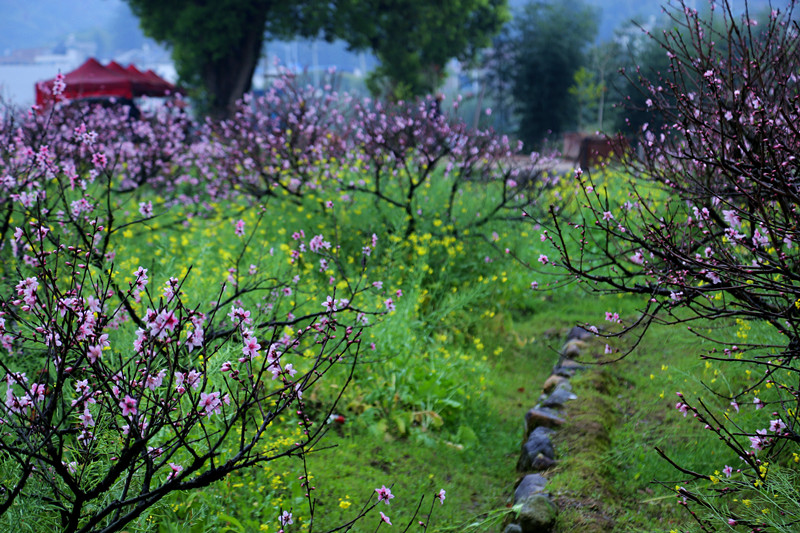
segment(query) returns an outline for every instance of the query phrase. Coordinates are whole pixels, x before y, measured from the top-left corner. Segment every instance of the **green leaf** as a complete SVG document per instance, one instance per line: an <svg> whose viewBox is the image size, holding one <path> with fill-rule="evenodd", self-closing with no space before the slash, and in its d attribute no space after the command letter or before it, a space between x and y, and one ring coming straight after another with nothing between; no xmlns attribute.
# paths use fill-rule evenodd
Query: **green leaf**
<svg viewBox="0 0 800 533"><path fill-rule="evenodd" d="M476 434L472 428L463 424L462 426L459 426L456 436L456 441L461 444L466 448L470 448L478 443L478 439Z"/></svg>
<svg viewBox="0 0 800 533"><path fill-rule="evenodd" d="M370 433L376 436L381 437L385 435L387 431L387 422L384 420L380 420L375 423L370 425L368 429Z"/></svg>
<svg viewBox="0 0 800 533"><path fill-rule="evenodd" d="M228 531L233 531L244 532L245 530L244 526L235 518L231 516L227 515L223 513L218 514L218 518L223 521L227 522L231 525L223 530L223 532ZM230 526L236 526L236 528L231 527Z"/></svg>
<svg viewBox="0 0 800 533"><path fill-rule="evenodd" d="M406 415L402 413L396 413L392 418L398 429L398 434L403 435L406 433L407 429Z"/></svg>

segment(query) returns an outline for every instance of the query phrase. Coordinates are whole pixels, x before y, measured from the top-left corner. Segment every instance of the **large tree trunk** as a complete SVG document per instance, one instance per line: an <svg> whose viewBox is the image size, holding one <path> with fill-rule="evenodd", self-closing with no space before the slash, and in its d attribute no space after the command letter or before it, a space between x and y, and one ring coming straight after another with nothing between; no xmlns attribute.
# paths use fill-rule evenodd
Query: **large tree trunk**
<svg viewBox="0 0 800 533"><path fill-rule="evenodd" d="M251 19L240 29L241 35L238 46L232 47L223 53L217 58L208 60L202 68L201 77L203 85L207 93L209 109L209 114L216 118L223 118L231 115L237 100L250 90L253 75L261 54L263 44L266 15L266 9L263 17L255 17Z"/></svg>

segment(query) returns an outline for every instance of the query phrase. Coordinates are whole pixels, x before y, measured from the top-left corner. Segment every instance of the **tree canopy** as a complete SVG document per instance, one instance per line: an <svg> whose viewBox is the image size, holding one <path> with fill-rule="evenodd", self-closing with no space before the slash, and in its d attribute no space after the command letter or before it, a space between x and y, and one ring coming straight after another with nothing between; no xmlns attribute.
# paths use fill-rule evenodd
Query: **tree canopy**
<svg viewBox="0 0 800 533"><path fill-rule="evenodd" d="M330 4L317 0L298 2L284 0L216 0L212 2L196 2L192 0L126 0L139 19L143 30L147 35L171 48L176 67L183 83L195 91L194 96L204 103L205 110L215 114L225 114L239 97L250 88L251 79L260 56L266 34L285 37L295 35L315 35L323 28Z"/></svg>
<svg viewBox="0 0 800 533"><path fill-rule="evenodd" d="M280 38L323 36L328 39L342 38L354 49L371 49L382 63L370 78L372 90L400 98L432 91L444 77L446 63L452 58L468 59L477 47L485 46L507 17L506 0L447 0L432 4L418 0L341 0L330 2L319 0L221 0L213 2L197 2L190 0L126 0L140 20L146 34L171 48L178 72L184 84L192 88L211 114L223 115L231 110L235 101L249 90L253 73L260 57L265 37Z"/></svg>
<svg viewBox="0 0 800 533"><path fill-rule="evenodd" d="M464 60L472 59L476 51L491 44L491 37L498 32L509 16L505 0L449 0L432 3L424 0L405 0L393 2L382 0L344 0L338 9L344 14L344 32L341 36L355 49L371 49L380 60L380 64L370 76L369 83L371 91L397 99L433 92L446 75L445 66L452 57Z"/></svg>
<svg viewBox="0 0 800 533"><path fill-rule="evenodd" d="M597 11L580 0L567 0L556 3L537 2L529 4L515 17L512 32L516 46L517 65L513 91L518 105L520 138L530 145L537 145L549 132L556 133L571 125L575 115L573 96L569 91L574 82L574 75L584 63L584 50L594 39L597 29Z"/></svg>

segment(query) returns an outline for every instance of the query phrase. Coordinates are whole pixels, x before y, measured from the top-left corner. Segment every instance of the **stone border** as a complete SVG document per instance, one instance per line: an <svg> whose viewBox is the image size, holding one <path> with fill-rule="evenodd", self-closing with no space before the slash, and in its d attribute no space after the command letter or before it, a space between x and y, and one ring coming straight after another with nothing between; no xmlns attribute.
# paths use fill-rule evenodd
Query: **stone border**
<svg viewBox="0 0 800 533"><path fill-rule="evenodd" d="M558 464L550 436L564 424L563 410L565 403L578 397L573 393L570 380L583 366L575 360L588 346L587 341L594 337L593 333L579 326L575 326L569 331L565 343L559 353L559 359L551 374L544 382L538 403L525 414L524 423L523 441L517 467L520 477L515 486L513 505L518 508L517 516L504 528L504 533L546 533L552 531L558 514L558 508L551 495L546 489L547 480L542 474Z"/></svg>

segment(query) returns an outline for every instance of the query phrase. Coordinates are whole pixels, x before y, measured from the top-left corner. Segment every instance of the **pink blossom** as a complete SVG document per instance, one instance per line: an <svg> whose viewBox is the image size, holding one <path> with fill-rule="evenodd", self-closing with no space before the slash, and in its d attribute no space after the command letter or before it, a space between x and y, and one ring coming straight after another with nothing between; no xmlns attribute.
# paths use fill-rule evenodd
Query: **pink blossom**
<svg viewBox="0 0 800 533"><path fill-rule="evenodd" d="M282 526L289 525L293 524L293 517L292 513L288 512L289 511L284 510L279 518L279 520Z"/></svg>
<svg viewBox="0 0 800 533"><path fill-rule="evenodd" d="M53 84L52 90L52 94L57 97L62 95L66 88L65 76L59 71L57 75Z"/></svg>
<svg viewBox="0 0 800 533"><path fill-rule="evenodd" d="M102 348L97 345L93 345L88 348L87 353L87 357L91 363L95 363L99 359L102 354Z"/></svg>
<svg viewBox="0 0 800 533"><path fill-rule="evenodd" d="M756 431L757 436L748 437L751 443L751 447L757 451L763 450L764 446L768 445L768 439L765 437L767 433L767 429L760 429Z"/></svg>
<svg viewBox="0 0 800 533"><path fill-rule="evenodd" d="M197 389L200 385L202 380L202 374L196 370L192 370L185 375L185 379L186 385L193 389Z"/></svg>
<svg viewBox="0 0 800 533"><path fill-rule="evenodd" d="M725 465L724 469L723 467L723 473L727 476L725 477L730 478L733 471L732 467L728 466L730 465Z"/></svg>
<svg viewBox="0 0 800 533"><path fill-rule="evenodd" d="M180 394L184 393L186 389L183 385L184 385L186 374L181 372L174 372L175 381L175 385L176 391Z"/></svg>
<svg viewBox="0 0 800 533"><path fill-rule="evenodd" d="M107 158L105 154L100 152L95 152L92 157L92 161L93 165L97 168L105 168L107 164Z"/></svg>
<svg viewBox="0 0 800 533"><path fill-rule="evenodd" d="M148 270L140 266L134 273L136 277L135 285L139 290L143 290L146 286L148 282L148 278L147 274Z"/></svg>
<svg viewBox="0 0 800 533"><path fill-rule="evenodd" d="M381 488L376 488L375 491L378 495L378 502L382 501L388 505L389 505L389 500L394 498L394 496L391 492L390 488L385 487L383 484Z"/></svg>
<svg viewBox="0 0 800 533"><path fill-rule="evenodd" d="M323 235L317 235L313 237L309 243L309 247L312 252L318 253L322 249L331 249L331 242L325 241Z"/></svg>
<svg viewBox="0 0 800 533"><path fill-rule="evenodd" d="M734 228L738 228L741 224L741 220L737 214L735 210L723 210L723 215L724 219L728 225Z"/></svg>
<svg viewBox="0 0 800 533"><path fill-rule="evenodd" d="M213 392L209 394L203 392L201 395L198 408L203 410L205 415L209 417L214 414L220 413L221 409L220 392Z"/></svg>
<svg viewBox="0 0 800 533"><path fill-rule="evenodd" d="M440 503L443 505L445 499L445 495L446 491L443 489L441 489L437 495L436 497L440 499Z"/></svg>
<svg viewBox="0 0 800 533"><path fill-rule="evenodd" d="M235 324L250 324L251 322L250 316L251 312L239 307L232 306L231 310L227 315L231 320Z"/></svg>
<svg viewBox="0 0 800 533"><path fill-rule="evenodd" d="M86 427L94 426L95 422L93 419L92 415L87 405L84 410L83 414L79 416L82 424Z"/></svg>
<svg viewBox="0 0 800 533"><path fill-rule="evenodd" d="M167 479L169 481L175 479L179 473L183 470L183 467L173 462L170 462L169 465L171 469L171 471Z"/></svg>
<svg viewBox="0 0 800 533"><path fill-rule="evenodd" d="M387 516L382 512L380 512L381 518L381 520L390 525L392 525L388 516Z"/></svg>
<svg viewBox="0 0 800 533"><path fill-rule="evenodd" d="M542 254L541 253L538 259L539 262L544 265L548 263L549 261L548 257L546 255Z"/></svg>
<svg viewBox="0 0 800 533"><path fill-rule="evenodd" d="M336 306L336 302L331 296L327 296L327 297L326 301L322 303L323 307L325 307L329 312L337 310Z"/></svg>
<svg viewBox="0 0 800 533"><path fill-rule="evenodd" d="M245 224L244 220L240 219L239 220L235 222L235 235L240 236L244 236L245 234Z"/></svg>
<svg viewBox="0 0 800 533"><path fill-rule="evenodd" d="M46 389L44 384L33 383L30 388L30 396L33 401L43 401Z"/></svg>
<svg viewBox="0 0 800 533"><path fill-rule="evenodd" d="M770 420L770 428L769 426L770 431L774 432L778 432L786 428L787 427L785 423L780 419Z"/></svg>
<svg viewBox="0 0 800 533"><path fill-rule="evenodd" d="M255 357L258 355L258 351L261 349L261 345L257 341L255 337L250 337L246 339L246 340L242 349L243 352L246 357L241 359L247 360ZM245 361L240 360L241 363Z"/></svg>
<svg viewBox="0 0 800 533"><path fill-rule="evenodd" d="M193 349L202 347L204 340L204 330L200 327L196 326L193 330L187 332L187 338L185 344L189 349L191 352Z"/></svg>
<svg viewBox="0 0 800 533"><path fill-rule="evenodd" d="M166 373L163 369L157 374L148 374L148 375L145 381L145 387L149 388L152 391L161 386Z"/></svg>
<svg viewBox="0 0 800 533"><path fill-rule="evenodd" d="M148 201L149 202L141 202L139 205L139 211L141 215L145 217L149 217L153 216L153 207L152 202Z"/></svg>
<svg viewBox="0 0 800 533"><path fill-rule="evenodd" d="M119 406L122 410L122 416L135 415L138 413L137 406L137 400L127 395L119 402Z"/></svg>

